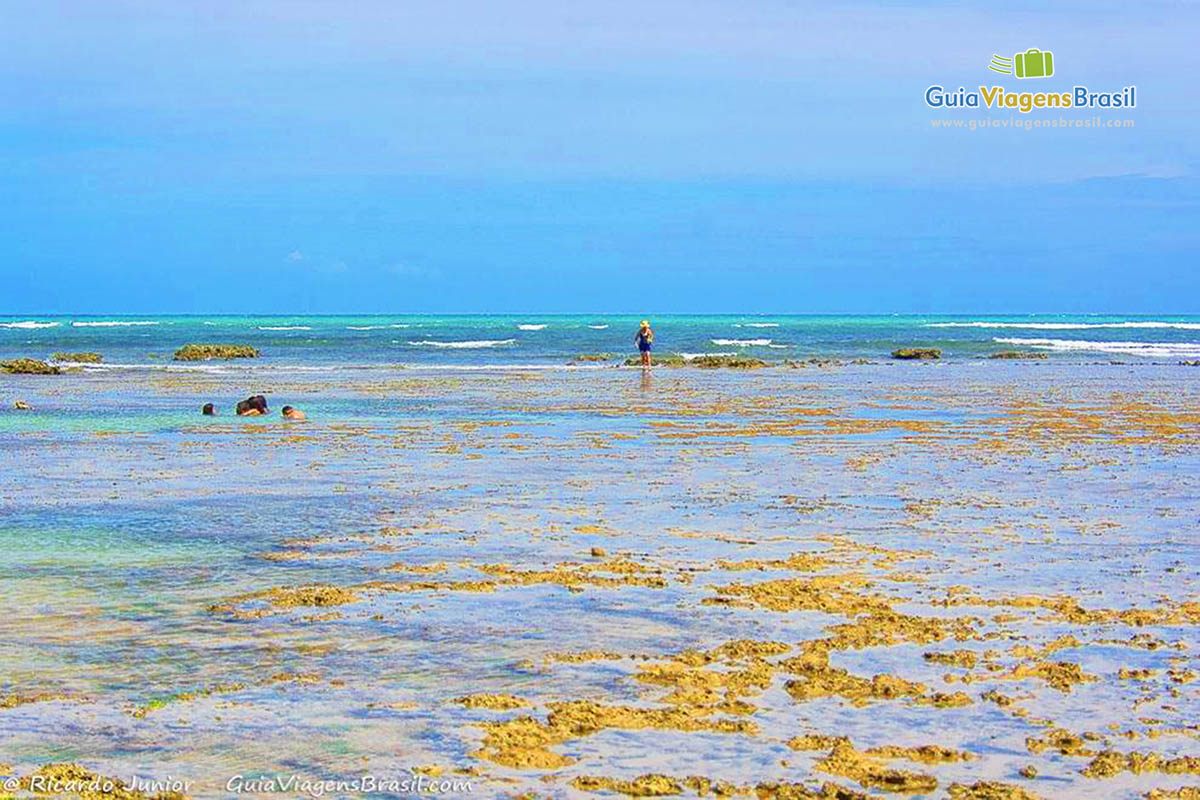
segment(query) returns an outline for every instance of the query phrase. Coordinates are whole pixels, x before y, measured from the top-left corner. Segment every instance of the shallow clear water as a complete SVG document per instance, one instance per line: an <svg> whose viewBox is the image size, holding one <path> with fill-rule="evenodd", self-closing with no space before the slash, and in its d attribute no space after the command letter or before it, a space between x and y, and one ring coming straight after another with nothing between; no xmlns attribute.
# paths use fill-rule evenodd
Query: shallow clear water
<svg viewBox="0 0 1200 800"><path fill-rule="evenodd" d="M585 795L569 782L577 776L702 775L750 785L766 781L855 783L817 769L818 753L797 752L786 741L802 732L850 736L856 746L939 744L970 752L973 760L945 765L891 764L938 776L940 797L952 782L999 779L1051 797L1133 797L1178 778L1127 773L1101 782L1079 774L1090 759L1026 752L1025 739L1045 732L1033 718L1107 738L1105 748L1195 755L1200 742L1185 733L1146 738L1148 729L1193 726L1200 713L1196 684L1173 684L1166 670L1198 668L1195 624L1071 624L1034 609L937 605L957 585L990 600L1023 595L1076 598L1085 608L1154 608L1199 597L1200 569L1194 526L1200 507L1196 384L1188 367L953 360L937 364L894 363L734 371L281 370L263 362L225 372L100 371L48 377L10 376L0 384L0 589L0 695L63 695L0 709L0 759L22 774L50 761L76 761L105 775L187 776L194 796L225 796L224 778L273 771L323 777L405 773L417 765L474 771L474 794ZM980 641L894 644L837 651L830 660L855 675L886 673L972 696L970 706L940 709L896 699L857 705L838 695L797 702L779 672L753 701L756 734L608 727L552 746L574 763L551 770L511 768L479 756L485 722L527 714L544 721L550 703L574 700L662 709L666 690L635 678L642 665L742 638L800 646L847 619L836 613L712 605L718 588L807 574L779 566L734 570L722 561L786 559L798 553L869 553L870 546L906 554L892 567L865 561L844 569L871 577L873 591L911 614L978 616ZM1081 642L1054 654L1097 678L1062 692L1035 680L947 684L925 651L1040 646L1068 632ZM567 586L549 579L465 592L452 584L487 579L485 569L572 570L615 556L658 572L665 585ZM356 602L332 607L283 607L240 595L312 584L354 588ZM256 390L309 412L305 425L230 416L232 402ZM508 712L464 708L453 700L474 692L511 693L534 705ZM981 698L994 687L1015 697L1032 717L1025 720ZM554 654L599 648L624 658L561 663ZM1117 679L1121 667L1156 670L1148 682ZM1122 643L1138 633L1164 642L1157 650ZM435 583L401 592L371 583ZM198 407L216 401L223 415L202 419ZM262 617L232 615L218 606L231 602ZM1109 726L1140 731L1136 742L1116 736ZM1016 774L1028 762L1039 767L1036 781ZM16 396L34 405L32 413L10 410Z"/></svg>

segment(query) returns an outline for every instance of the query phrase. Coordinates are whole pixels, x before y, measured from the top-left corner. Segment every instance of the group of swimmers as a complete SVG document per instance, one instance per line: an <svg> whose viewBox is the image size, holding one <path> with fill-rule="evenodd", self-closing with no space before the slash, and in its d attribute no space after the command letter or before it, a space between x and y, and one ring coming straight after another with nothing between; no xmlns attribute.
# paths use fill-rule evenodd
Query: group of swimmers
<svg viewBox="0 0 1200 800"><path fill-rule="evenodd" d="M251 396L244 400L238 402L236 406L236 415L241 416L266 416L269 412L265 396L260 394ZM306 413L289 405L281 408L281 415L284 419L296 421L306 421ZM206 416L215 416L217 412L214 404L210 402L203 405L201 413Z"/></svg>
<svg viewBox="0 0 1200 800"><path fill-rule="evenodd" d="M644 368L649 368L651 364L651 354L654 335L648 320L642 320L634 339L641 356L641 363ZM238 402L236 406L236 415L241 416L265 416L269 413L266 399L264 395L258 394ZM281 408L281 415L284 419L296 421L306 420L306 413L289 405ZM203 405L201 413L206 416L215 416L217 412L214 404L210 402Z"/></svg>

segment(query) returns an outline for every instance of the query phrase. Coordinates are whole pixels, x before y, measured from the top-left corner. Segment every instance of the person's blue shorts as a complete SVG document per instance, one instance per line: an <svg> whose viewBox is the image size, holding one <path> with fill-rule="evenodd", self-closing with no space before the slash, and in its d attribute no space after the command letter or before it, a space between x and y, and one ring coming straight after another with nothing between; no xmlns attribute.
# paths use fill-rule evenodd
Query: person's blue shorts
<svg viewBox="0 0 1200 800"><path fill-rule="evenodd" d="M651 352L652 348L652 344L649 342L642 342L638 345L640 352Z"/></svg>

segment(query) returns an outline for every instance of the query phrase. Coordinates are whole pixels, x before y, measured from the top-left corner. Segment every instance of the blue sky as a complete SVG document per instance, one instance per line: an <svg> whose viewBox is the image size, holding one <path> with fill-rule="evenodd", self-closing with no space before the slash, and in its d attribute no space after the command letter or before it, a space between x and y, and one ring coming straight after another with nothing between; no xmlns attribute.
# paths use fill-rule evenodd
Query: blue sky
<svg viewBox="0 0 1200 800"><path fill-rule="evenodd" d="M1200 8L1191 3L964 3L626 2L354 2L13 2L0 43L0 312L85 313L423 311L1093 311L1200 312L1197 72ZM1104 115L1136 122L1122 130L935 130L922 93L933 82L951 88L998 83L1014 90L1139 87L1138 109ZM1019 81L986 71L989 57L1032 47L1054 51L1057 75L1043 81Z"/></svg>

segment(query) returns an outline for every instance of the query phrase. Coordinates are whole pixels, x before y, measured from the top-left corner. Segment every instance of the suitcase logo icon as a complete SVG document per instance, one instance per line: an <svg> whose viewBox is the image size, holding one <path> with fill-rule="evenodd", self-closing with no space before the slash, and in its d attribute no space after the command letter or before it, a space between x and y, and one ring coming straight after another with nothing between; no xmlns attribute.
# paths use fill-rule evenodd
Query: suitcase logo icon
<svg viewBox="0 0 1200 800"><path fill-rule="evenodd" d="M1053 53L1049 51L1042 51L1036 48L1031 48L1023 53L1017 53L1011 58L997 55L993 55L988 67L993 71L1004 74L1009 74L1021 79L1032 78L1051 77L1054 73Z"/></svg>

